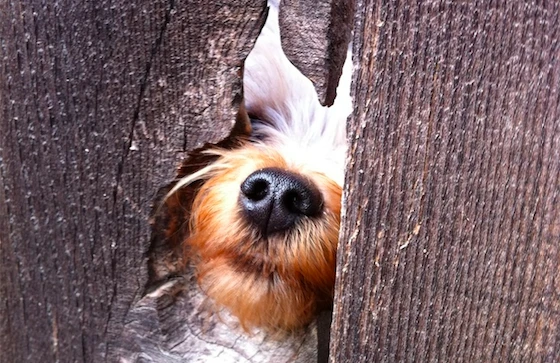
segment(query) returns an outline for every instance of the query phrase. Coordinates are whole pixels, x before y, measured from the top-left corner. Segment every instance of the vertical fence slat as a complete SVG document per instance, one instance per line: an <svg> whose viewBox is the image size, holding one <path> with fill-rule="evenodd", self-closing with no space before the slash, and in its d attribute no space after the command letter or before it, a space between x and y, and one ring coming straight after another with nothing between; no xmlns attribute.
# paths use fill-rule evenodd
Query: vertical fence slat
<svg viewBox="0 0 560 363"><path fill-rule="evenodd" d="M354 88L355 114L349 125L350 146L342 237L339 249L337 289L331 343L332 362L450 361L556 361L560 359L560 122L559 4L551 2L446 2L442 1L404 2L358 1L354 43L356 70Z"/></svg>
<svg viewBox="0 0 560 363"><path fill-rule="evenodd" d="M0 6L0 193L0 362L62 362L116 360L107 352L118 337L134 298L142 292L147 279L145 255L150 234L149 216L153 199L158 189L172 180L179 162L189 149L222 139L230 133L241 98L241 66L260 30L264 1L217 1L64 1L3 1Z"/></svg>

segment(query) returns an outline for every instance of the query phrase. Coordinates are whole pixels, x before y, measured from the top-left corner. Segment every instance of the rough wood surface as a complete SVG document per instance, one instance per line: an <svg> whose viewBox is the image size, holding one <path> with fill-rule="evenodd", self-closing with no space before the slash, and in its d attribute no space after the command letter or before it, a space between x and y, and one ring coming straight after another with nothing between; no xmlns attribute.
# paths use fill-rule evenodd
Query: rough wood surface
<svg viewBox="0 0 560 363"><path fill-rule="evenodd" d="M317 330L314 324L299 332L288 336L271 336L259 331L254 331L248 334L241 329L237 320L225 311L215 312L202 294L191 271L188 273L165 284L145 296L133 306L127 317L123 335L114 350L114 355L121 362L143 362L166 363L193 362L219 362L224 363L233 362L313 363L317 362Z"/></svg>
<svg viewBox="0 0 560 363"><path fill-rule="evenodd" d="M137 313L135 304L143 292L147 277L145 255L150 234L148 219L153 199L158 189L172 180L185 151L224 138L231 130L240 101L241 66L259 32L265 13L265 1L84 1L65 0L54 2L32 1L0 1L0 169L0 362L32 362L115 361L111 346L119 341L125 320Z"/></svg>
<svg viewBox="0 0 560 363"><path fill-rule="evenodd" d="M283 0L280 4L279 22L280 26L282 47L288 58L296 67L312 81L318 93L319 101L324 105L332 105L336 95L336 90L346 56L351 37L355 0L325 0L321 1L311 0Z"/></svg>
<svg viewBox="0 0 560 363"><path fill-rule="evenodd" d="M331 344L331 362L386 362L407 361L430 362L559 362L560 356L560 6L558 2L461 2L451 1L392 2L361 0L357 6L357 25L354 36L355 63L359 64L354 77L355 115L348 128L351 141L342 240L339 246L338 276Z"/></svg>

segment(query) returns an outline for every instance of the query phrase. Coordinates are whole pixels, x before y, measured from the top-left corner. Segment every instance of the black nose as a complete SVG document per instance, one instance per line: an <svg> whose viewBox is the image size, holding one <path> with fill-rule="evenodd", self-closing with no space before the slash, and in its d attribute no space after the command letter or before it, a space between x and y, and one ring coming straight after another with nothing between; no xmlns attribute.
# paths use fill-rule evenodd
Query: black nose
<svg viewBox="0 0 560 363"><path fill-rule="evenodd" d="M315 216L321 212L323 205L323 200L320 191L310 182L298 175L278 168L265 168L252 173L241 185L240 203L248 219L258 227L264 235L288 229L294 225L298 219L304 216Z"/></svg>

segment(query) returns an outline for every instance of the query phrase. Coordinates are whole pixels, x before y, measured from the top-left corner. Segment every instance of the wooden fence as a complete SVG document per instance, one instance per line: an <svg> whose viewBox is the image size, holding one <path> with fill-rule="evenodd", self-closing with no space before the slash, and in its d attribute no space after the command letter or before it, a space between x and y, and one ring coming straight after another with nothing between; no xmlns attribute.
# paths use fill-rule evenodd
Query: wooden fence
<svg viewBox="0 0 560 363"><path fill-rule="evenodd" d="M349 149L330 352L331 362L457 361L560 362L560 3L552 1L327 1L314 13L307 11L314 0L285 1L287 52L315 82L323 100L329 101L344 39L333 36L354 17L354 113L348 122ZM0 362L158 361L154 351L171 358L174 336L185 330L168 319L176 300L146 301L151 207L159 189L169 183L188 150L225 138L232 129L241 97L241 66L260 30L266 11L264 1L152 0L148 1L10 0L0 2ZM323 43L304 53L293 28L308 20ZM314 354L301 350L298 360L313 359ZM292 348L271 346L269 352ZM312 331L301 339L317 339Z"/></svg>

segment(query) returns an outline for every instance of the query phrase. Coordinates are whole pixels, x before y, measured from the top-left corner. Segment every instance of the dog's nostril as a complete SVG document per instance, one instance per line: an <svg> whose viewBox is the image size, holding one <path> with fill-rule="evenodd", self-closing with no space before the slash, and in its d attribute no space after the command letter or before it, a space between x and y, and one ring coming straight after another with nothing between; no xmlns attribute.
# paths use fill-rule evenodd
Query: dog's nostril
<svg viewBox="0 0 560 363"><path fill-rule="evenodd" d="M243 184L242 182L241 189L242 193L249 199L254 201L258 201L264 199L268 193L269 189L269 184L266 180L258 178L247 178Z"/></svg>
<svg viewBox="0 0 560 363"><path fill-rule="evenodd" d="M310 182L299 175L277 168L265 168L252 173L241 185L240 204L249 221L256 225L264 234L268 234L285 230L292 227L298 219L305 216L312 217L320 213L323 206L323 198L318 189Z"/></svg>
<svg viewBox="0 0 560 363"><path fill-rule="evenodd" d="M322 205L322 199L319 193L316 195L312 189L309 189L307 185L297 185L294 189L287 189L281 200L281 202L288 212L295 214L299 214L308 216L312 216L318 213L319 209Z"/></svg>
<svg viewBox="0 0 560 363"><path fill-rule="evenodd" d="M293 191L288 191L285 195L283 201L282 201L288 210L293 213L301 213L305 214L301 209L300 207L302 198L300 196L297 191L291 190Z"/></svg>

